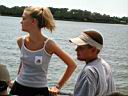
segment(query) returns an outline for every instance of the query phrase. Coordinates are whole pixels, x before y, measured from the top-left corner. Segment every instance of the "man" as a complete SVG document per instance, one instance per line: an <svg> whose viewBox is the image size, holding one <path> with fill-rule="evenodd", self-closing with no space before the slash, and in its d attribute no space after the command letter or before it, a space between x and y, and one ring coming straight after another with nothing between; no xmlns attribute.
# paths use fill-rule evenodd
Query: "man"
<svg viewBox="0 0 128 96"><path fill-rule="evenodd" d="M7 96L8 95L7 88L10 81L10 76L8 71L5 65L0 64L0 96Z"/></svg>
<svg viewBox="0 0 128 96"><path fill-rule="evenodd" d="M71 42L77 45L76 51L77 53L77 59L81 61L85 61L86 63L86 64L80 74L77 80L74 91L74 96L105 96L115 91L115 87L112 76L112 72L109 64L107 63L101 58L98 55L101 50L103 46L103 39L100 33L95 30L87 30L83 32L82 31L81 35L75 38L68 40Z"/></svg>

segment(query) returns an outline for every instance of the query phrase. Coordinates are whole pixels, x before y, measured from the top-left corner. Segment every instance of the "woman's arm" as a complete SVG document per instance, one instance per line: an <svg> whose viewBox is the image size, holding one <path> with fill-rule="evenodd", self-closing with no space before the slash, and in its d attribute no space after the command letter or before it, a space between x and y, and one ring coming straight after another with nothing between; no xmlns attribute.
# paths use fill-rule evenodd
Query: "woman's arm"
<svg viewBox="0 0 128 96"><path fill-rule="evenodd" d="M19 49L21 49L22 45L22 37L18 37L17 42ZM22 64L20 61L19 70L18 68L18 73L16 74L19 74Z"/></svg>
<svg viewBox="0 0 128 96"><path fill-rule="evenodd" d="M22 37L18 37L17 42L19 48L21 49L22 43ZM10 89L11 88L12 88L14 81L12 80L10 80L8 85ZM20 63L17 74L19 74L21 66L21 63Z"/></svg>
<svg viewBox="0 0 128 96"><path fill-rule="evenodd" d="M52 48L51 48L53 53L57 55L62 61L64 61L67 66L67 68L63 76L58 83L57 86L58 89L62 89L61 88L70 77L74 71L76 67L76 64L72 58L58 46L56 43L52 42Z"/></svg>

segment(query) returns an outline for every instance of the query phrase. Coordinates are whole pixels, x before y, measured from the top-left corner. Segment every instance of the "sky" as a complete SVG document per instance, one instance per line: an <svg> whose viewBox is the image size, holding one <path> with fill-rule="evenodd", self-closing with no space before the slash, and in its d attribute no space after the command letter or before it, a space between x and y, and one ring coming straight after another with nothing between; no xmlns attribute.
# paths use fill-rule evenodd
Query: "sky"
<svg viewBox="0 0 128 96"><path fill-rule="evenodd" d="M72 9L77 9L86 10L92 12L92 13L95 12L99 13L103 15L104 14L112 16L123 17L128 17L128 0L0 0L0 5L5 5L6 7L23 6L40 6L45 7L62 8L68 8L69 10Z"/></svg>

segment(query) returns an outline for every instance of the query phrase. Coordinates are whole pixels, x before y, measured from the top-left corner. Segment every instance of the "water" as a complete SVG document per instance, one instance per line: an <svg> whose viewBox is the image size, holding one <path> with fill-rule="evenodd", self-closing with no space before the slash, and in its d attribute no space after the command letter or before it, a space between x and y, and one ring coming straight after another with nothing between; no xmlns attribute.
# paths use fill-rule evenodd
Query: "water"
<svg viewBox="0 0 128 96"><path fill-rule="evenodd" d="M82 30L91 28L92 29L96 29L100 31L104 37L104 47L102 51L101 55L112 67L112 69L115 80L117 86L117 90L123 93L128 94L128 45L128 25L110 24L92 23L78 22L62 21L58 21L57 19L56 24L57 27L55 32L51 33L46 30L45 29L44 33L58 43L60 47L70 54L77 63L77 68L70 79L65 85L62 90L68 92L72 92L78 75L80 71L83 67L84 66L84 62L78 62L76 58L76 54L74 50L74 46L68 42L69 37L70 38L75 37L80 34ZM0 63L5 64L6 64L9 70L11 77L11 79L15 79L17 72L19 64L20 59L19 61L20 52L16 42L17 38L20 34L23 35L26 33L21 32L20 19L22 18L14 17L10 17L0 16ZM49 86L51 86L57 83L57 82L61 77L66 67L64 64L57 56L53 55L52 59L49 66L48 76L48 80Z"/></svg>

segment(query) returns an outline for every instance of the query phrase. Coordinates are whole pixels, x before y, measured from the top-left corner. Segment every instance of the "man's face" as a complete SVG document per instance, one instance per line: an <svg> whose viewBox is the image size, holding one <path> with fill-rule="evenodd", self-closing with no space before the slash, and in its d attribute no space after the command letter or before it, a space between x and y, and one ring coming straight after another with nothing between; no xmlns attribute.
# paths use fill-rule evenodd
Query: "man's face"
<svg viewBox="0 0 128 96"><path fill-rule="evenodd" d="M91 51L92 48L88 45L80 45L82 46L77 46L76 50L77 54L77 59L81 61L87 61L91 58L92 54L92 49Z"/></svg>

